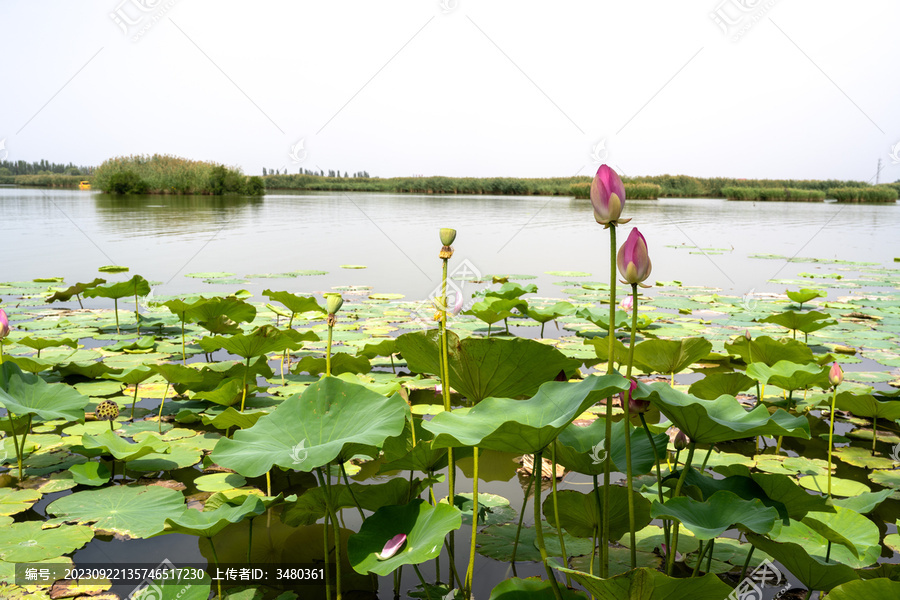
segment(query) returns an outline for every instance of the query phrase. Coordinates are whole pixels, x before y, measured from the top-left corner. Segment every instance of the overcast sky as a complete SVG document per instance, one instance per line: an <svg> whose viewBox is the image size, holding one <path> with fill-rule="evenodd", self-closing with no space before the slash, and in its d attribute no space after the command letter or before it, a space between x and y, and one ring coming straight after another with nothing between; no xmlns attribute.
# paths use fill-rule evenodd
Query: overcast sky
<svg viewBox="0 0 900 600"><path fill-rule="evenodd" d="M627 175L683 174L713 176L873 180L881 158L881 182L900 180L900 82L898 60L899 2L888 0L854 3L831 1L694 0L690 2L429 0L377 2L352 1L102 0L93 2L1 0L2 92L0 99L0 158L96 164L116 155L163 153L239 166L248 174L259 174L263 168L365 170L377 176L433 175L546 177L593 173L603 160Z"/></svg>

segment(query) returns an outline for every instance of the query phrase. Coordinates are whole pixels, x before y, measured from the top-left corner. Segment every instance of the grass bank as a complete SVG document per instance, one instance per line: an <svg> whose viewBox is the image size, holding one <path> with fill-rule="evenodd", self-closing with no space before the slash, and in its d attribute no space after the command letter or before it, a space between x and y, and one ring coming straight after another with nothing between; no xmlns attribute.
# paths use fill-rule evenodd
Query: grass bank
<svg viewBox="0 0 900 600"><path fill-rule="evenodd" d="M107 193L118 194L203 194L222 195L226 194L257 195L264 193L264 185L261 177L246 177L240 170L204 161L195 161L172 156L155 154L151 156L137 155L109 159L96 169L93 179L93 187Z"/></svg>
<svg viewBox="0 0 900 600"><path fill-rule="evenodd" d="M827 195L825 191L814 189L777 188L740 187L727 187L722 190L723 195L729 200L778 201L796 201L819 202L823 201Z"/></svg>
<svg viewBox="0 0 900 600"><path fill-rule="evenodd" d="M838 202L871 203L890 203L895 202L898 198L898 191L895 187L883 186L874 186L867 188L836 188L828 190L828 197L836 199Z"/></svg>

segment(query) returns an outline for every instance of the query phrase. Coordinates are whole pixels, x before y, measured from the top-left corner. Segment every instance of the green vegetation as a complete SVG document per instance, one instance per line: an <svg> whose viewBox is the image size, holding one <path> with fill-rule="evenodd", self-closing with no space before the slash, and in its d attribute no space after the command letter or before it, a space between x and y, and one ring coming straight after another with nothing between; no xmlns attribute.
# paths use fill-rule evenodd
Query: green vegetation
<svg viewBox="0 0 900 600"><path fill-rule="evenodd" d="M0 184L12 184L20 186L33 187L77 188L81 181L91 181L92 178L81 175L72 175L52 173L40 173L35 174L4 176L0 175Z"/></svg>
<svg viewBox="0 0 900 600"><path fill-rule="evenodd" d="M96 170L92 185L105 192L116 194L203 194L222 195L227 194L250 195L262 194L263 182L257 177L246 177L239 170L203 161L194 161L167 155L137 155L108 159Z"/></svg>
<svg viewBox="0 0 900 600"><path fill-rule="evenodd" d="M882 186L874 186L867 188L859 188L847 187L828 189L828 196L834 198L840 202L893 202L897 200L898 196L898 191L896 187Z"/></svg>
<svg viewBox="0 0 900 600"><path fill-rule="evenodd" d="M661 188L658 184L636 183L624 183L625 190L627 199L657 199L660 195ZM591 182L580 182L569 185L569 194L574 196L578 199L588 199L590 195Z"/></svg>
<svg viewBox="0 0 900 600"><path fill-rule="evenodd" d="M722 188L722 192L725 197L730 200L751 200L774 201L823 201L827 195L823 190L810 189L782 188L733 187ZM860 189L858 188L847 188L850 189Z"/></svg>

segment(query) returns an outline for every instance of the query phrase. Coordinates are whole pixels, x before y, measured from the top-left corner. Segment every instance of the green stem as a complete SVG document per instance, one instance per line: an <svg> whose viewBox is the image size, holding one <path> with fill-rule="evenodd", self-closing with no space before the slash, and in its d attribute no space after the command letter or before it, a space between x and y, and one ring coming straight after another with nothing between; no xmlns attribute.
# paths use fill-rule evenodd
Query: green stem
<svg viewBox="0 0 900 600"><path fill-rule="evenodd" d="M809 589L808 592L805 597L804 600L808 600L811 598L813 591L813 589Z"/></svg>
<svg viewBox="0 0 900 600"><path fill-rule="evenodd" d="M429 591L428 586L417 565L413 563L413 567L416 574L417 575L424 590L425 591L427 600L431 600L431 596Z"/></svg>
<svg viewBox="0 0 900 600"><path fill-rule="evenodd" d="M245 408L245 404L247 393L247 377L249 372L250 366L250 357L247 357L246 360L245 370L243 378L243 388L241 406L240 411L243 412Z"/></svg>
<svg viewBox="0 0 900 600"><path fill-rule="evenodd" d="M19 448L18 439L15 429L13 421L13 417L12 413L8 411L7 415L10 425L10 430L12 433L14 441L14 449L16 453L19 473L19 479L21 482L23 469L22 460L22 452Z"/></svg>
<svg viewBox="0 0 900 600"><path fill-rule="evenodd" d="M251 554L253 535L253 528L254 518L250 518L248 524L248 535L247 558L247 564L250 565L251 563Z"/></svg>
<svg viewBox="0 0 900 600"><path fill-rule="evenodd" d="M207 537L209 543L212 551L214 563L218 571L219 562L216 550L213 542L211 537ZM218 591L217 596L218 600L222 599L221 579L217 579L217 587Z"/></svg>
<svg viewBox="0 0 900 600"><path fill-rule="evenodd" d="M828 462L827 487L828 497L832 498L832 485L831 481L832 477L832 463L833 439L835 416L836 386L835 388L834 386L829 417L830 424L829 427L828 452Z"/></svg>
<svg viewBox="0 0 900 600"><path fill-rule="evenodd" d="M168 389L170 384L167 380L167 382L161 402L158 419L158 430L161 434L162 413L163 413L164 402L167 395Z"/></svg>
<svg viewBox="0 0 900 600"><path fill-rule="evenodd" d="M700 565L701 565L703 557L704 557L711 544L708 544L704 546L702 541L700 540L698 550L699 554L697 558L697 561L690 577L693 578L698 574Z"/></svg>
<svg viewBox="0 0 900 600"><path fill-rule="evenodd" d="M542 322L541 325L541 329L540 336L543 340L544 336L544 328L545 322Z"/></svg>
<svg viewBox="0 0 900 600"><path fill-rule="evenodd" d="M135 385L135 389L133 399L133 403L131 409L131 419L133 422L134 418L134 415L136 402L138 398L139 384L140 383L136 383Z"/></svg>
<svg viewBox="0 0 900 600"><path fill-rule="evenodd" d="M136 321L137 335L140 336L140 322L138 302L138 296L139 295L135 294L135 311Z"/></svg>
<svg viewBox="0 0 900 600"><path fill-rule="evenodd" d="M534 524L536 537L536 541L541 557L543 563L551 584L556 600L562 600L561 593L552 569L548 562L548 556L545 545L542 527L541 511L540 492L536 487L534 501ZM536 474L541 468L542 462L542 449L534 453L534 465L533 470Z"/></svg>
<svg viewBox="0 0 900 600"><path fill-rule="evenodd" d="M688 469L691 465L696 446L696 442L690 441L688 456L678 480L672 497L679 497L686 475ZM679 527L679 523L676 519L674 523L674 528L672 538L672 546L667 548L667 566L666 573L671 576L671 572L674 565L675 555L677 551L677 547Z"/></svg>
<svg viewBox="0 0 900 600"><path fill-rule="evenodd" d="M28 414L28 419L25 430L23 432L21 438L19 451L16 453L19 458L19 481L21 482L23 479L22 454L23 456L26 443L26 439L27 435L30 430L32 423L32 415Z"/></svg>
<svg viewBox="0 0 900 600"><path fill-rule="evenodd" d="M626 484L630 534L630 549L631 569L636 568L636 538L634 508L634 498L630 431L631 427L630 410L631 392L630 385L632 372L638 312L637 284L632 284L632 295L633 301L628 363L626 370L626 378L630 387L624 393L622 402L625 415L624 423L626 463Z"/></svg>
<svg viewBox="0 0 900 600"><path fill-rule="evenodd" d="M700 473L704 472L709 459L713 451L714 447L715 446L711 445L707 453L701 466Z"/></svg>
<svg viewBox="0 0 900 600"><path fill-rule="evenodd" d="M118 299L114 298L114 308L117 331L117 334L120 334L119 323L117 305L117 300Z"/></svg>
<svg viewBox="0 0 900 600"><path fill-rule="evenodd" d="M830 558L830 554L832 543L830 540L827 543L825 562L828 563Z"/></svg>
<svg viewBox="0 0 900 600"><path fill-rule="evenodd" d="M877 434L877 416L873 416L873 431L872 450L872 454L874 458L876 450Z"/></svg>
<svg viewBox="0 0 900 600"><path fill-rule="evenodd" d="M332 346L333 326L329 322L328 327L327 345L326 356L326 376L331 376L331 350Z"/></svg>
<svg viewBox="0 0 900 600"><path fill-rule="evenodd" d="M532 471L532 475L525 491L518 524L514 541L511 562L514 566L516 559L517 549L524 518L525 510L527 505L528 495L534 487L536 480L536 474L533 468Z"/></svg>
<svg viewBox="0 0 900 600"><path fill-rule="evenodd" d="M642 425L652 448L655 461L657 478L658 496L660 504L664 504L664 497L662 489L661 478L660 458L657 448L645 419L644 413L639 413L639 415ZM670 541L668 521L664 519L664 535L666 546L669 547L669 543Z"/></svg>
<svg viewBox="0 0 900 600"><path fill-rule="evenodd" d="M552 493L554 520L556 525L557 533L560 543L563 561L567 566L568 556L566 550L565 543L559 517L559 511L557 493L557 481L556 474L557 470L556 447L555 442L551 449L552 465L551 477L552 487ZM566 577L567 585L571 588L571 582L570 577L567 572Z"/></svg>
<svg viewBox="0 0 900 600"><path fill-rule="evenodd" d="M473 503L471 541L470 546L469 561L466 573L464 586L467 600L471 598L472 594L475 554L476 552L476 535L478 515L478 466L479 462L478 458L479 450L476 445L473 449Z"/></svg>
<svg viewBox="0 0 900 600"><path fill-rule="evenodd" d="M444 410L448 412L451 410L449 376L450 378L447 326L447 313L446 309L448 305L447 290L448 268L448 259L442 259L441 310L440 329L441 347L440 351L442 398ZM455 496L455 458L453 448L448 448L448 473L447 477L448 487L448 499L452 507ZM452 581L454 575L458 578L455 566L455 533L451 531L449 535L449 564L450 574L447 579Z"/></svg>
<svg viewBox="0 0 900 600"><path fill-rule="evenodd" d="M330 475L323 472L322 468L318 468L317 471L319 475L320 482L324 481L326 508L330 520L332 525L335 542L335 566L336 588L336 596L337 600L342 600L341 579L341 547L340 532L337 519L334 511Z"/></svg>
<svg viewBox="0 0 900 600"><path fill-rule="evenodd" d="M181 322L181 333L182 341L181 339L182 345L181 343L182 349L182 364L184 365L186 361L185 338L185 321L186 313L183 312Z"/></svg>
<svg viewBox="0 0 900 600"><path fill-rule="evenodd" d="M331 591L329 557L330 552L328 543L329 523L329 517L327 511L323 521L323 528L324 538L323 542L325 582L326 586L326 594L325 596L326 600L331 600ZM320 484L321 486L321 477L319 477Z"/></svg>
<svg viewBox="0 0 900 600"><path fill-rule="evenodd" d="M346 485L352 499L357 509L360 516L361 520L365 521L365 517L362 509L354 493L350 484L349 479L344 466L344 462L342 460L340 463L340 469L344 479Z"/></svg>
<svg viewBox="0 0 900 600"><path fill-rule="evenodd" d="M706 573L711 573L711 563L713 556L714 550L715 538L712 538L709 543L709 554L707 558L707 562Z"/></svg>
<svg viewBox="0 0 900 600"><path fill-rule="evenodd" d="M743 581L746 575L747 570L751 560L755 547L751 545L744 563L743 564L740 577L739 577L738 581Z"/></svg>
<svg viewBox="0 0 900 600"><path fill-rule="evenodd" d="M606 399L605 448L607 459L604 465L604 479L601 526L600 553L600 578L608 578L608 571L610 517L609 507L610 503L611 460L612 418L612 397ZM608 339L608 357L607 374L614 372L616 291L616 231L617 225L611 222L609 226L610 252L610 305Z"/></svg>

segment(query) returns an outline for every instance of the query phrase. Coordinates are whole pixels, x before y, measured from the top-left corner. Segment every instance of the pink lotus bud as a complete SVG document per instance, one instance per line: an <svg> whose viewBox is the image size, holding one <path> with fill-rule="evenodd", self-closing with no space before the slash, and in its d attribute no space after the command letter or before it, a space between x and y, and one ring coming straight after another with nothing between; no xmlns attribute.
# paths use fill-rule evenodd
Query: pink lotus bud
<svg viewBox="0 0 900 600"><path fill-rule="evenodd" d="M628 295L621 301L620 306L621 309L627 312L631 312L633 308L634 304L634 299L633 295Z"/></svg>
<svg viewBox="0 0 900 600"><path fill-rule="evenodd" d="M687 447L689 443L689 439L685 433L679 429L673 428L669 432L670 438L676 450L682 450Z"/></svg>
<svg viewBox="0 0 900 600"><path fill-rule="evenodd" d="M650 402L647 400L640 400L633 397L634 392L637 388L637 384L636 380L630 380L630 388L628 394L629 400L628 402L629 412L633 414L638 413L643 413L649 410ZM620 393L619 396L620 405L624 408L624 393Z"/></svg>
<svg viewBox="0 0 900 600"><path fill-rule="evenodd" d="M617 261L618 269L623 278L625 283L638 284L646 280L651 271L651 263L646 242L644 238L637 228L633 228L624 244L620 248L617 255Z"/></svg>
<svg viewBox="0 0 900 600"><path fill-rule="evenodd" d="M455 292L455 300L452 307L450 307L449 313L453 316L457 316L460 312L462 308L464 301L463 296L461 292Z"/></svg>
<svg viewBox="0 0 900 600"><path fill-rule="evenodd" d="M620 216L624 207L625 199L624 185L618 175L608 165L602 164L599 168L591 184L590 196L596 221L600 224L607 225L611 223L626 222L631 219L620 221Z"/></svg>
<svg viewBox="0 0 900 600"><path fill-rule="evenodd" d="M843 379L843 372L841 368L836 361L834 362L829 372L829 381L832 387L837 387L842 383Z"/></svg>
<svg viewBox="0 0 900 600"><path fill-rule="evenodd" d="M386 560L394 556L406 542L407 536L406 534L397 534L386 543L381 553L376 553L376 558L379 560Z"/></svg>
<svg viewBox="0 0 900 600"><path fill-rule="evenodd" d="M0 339L4 338L9 334L10 330L9 323L7 315L3 309L0 309Z"/></svg>
<svg viewBox="0 0 900 600"><path fill-rule="evenodd" d="M744 336L747 341L751 341L752 339L749 329L745 329L745 331Z"/></svg>

